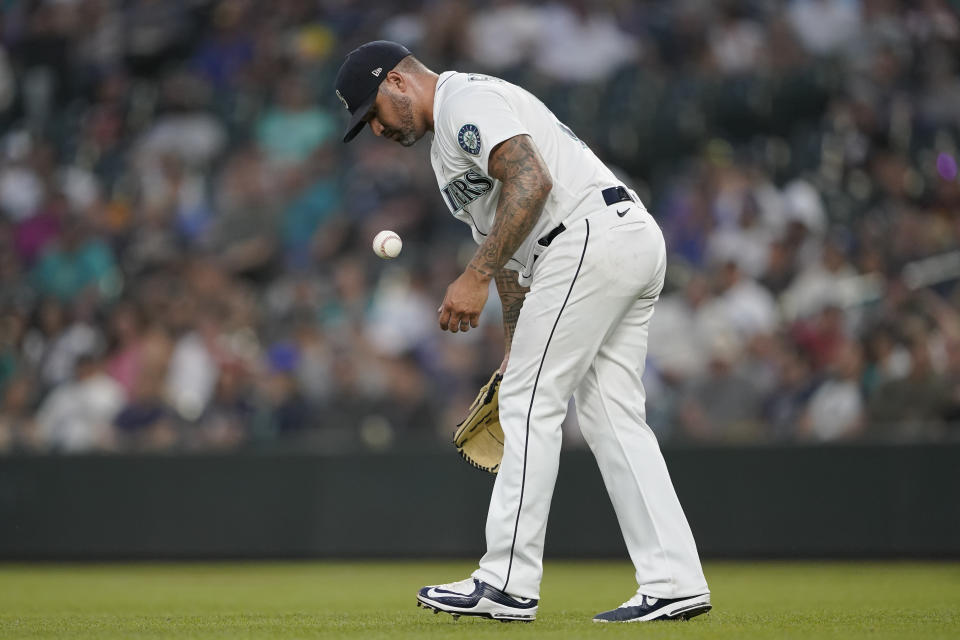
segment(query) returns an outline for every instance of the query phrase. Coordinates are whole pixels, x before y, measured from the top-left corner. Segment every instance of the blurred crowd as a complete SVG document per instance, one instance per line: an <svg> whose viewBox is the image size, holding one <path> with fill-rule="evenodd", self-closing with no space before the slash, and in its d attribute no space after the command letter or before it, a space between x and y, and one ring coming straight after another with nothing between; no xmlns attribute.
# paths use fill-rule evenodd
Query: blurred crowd
<svg viewBox="0 0 960 640"><path fill-rule="evenodd" d="M201 451L276 447L325 451L394 448L444 442L503 354L498 302L492 295L479 330L456 335L439 332L435 309L475 248L465 228L447 213L430 169L426 143L406 150L365 133L348 147L339 142L346 117L330 86L345 52L380 37L404 42L431 68L489 72L531 89L640 194L665 231L670 258L667 285L652 322L646 380L649 422L663 442L730 443L935 440L960 437L960 18L951 0L726 0L517 2L285 0L0 0L0 452ZM380 229L395 229L405 240L400 258L381 262L369 248ZM578 444L575 415L570 411L567 443Z"/></svg>

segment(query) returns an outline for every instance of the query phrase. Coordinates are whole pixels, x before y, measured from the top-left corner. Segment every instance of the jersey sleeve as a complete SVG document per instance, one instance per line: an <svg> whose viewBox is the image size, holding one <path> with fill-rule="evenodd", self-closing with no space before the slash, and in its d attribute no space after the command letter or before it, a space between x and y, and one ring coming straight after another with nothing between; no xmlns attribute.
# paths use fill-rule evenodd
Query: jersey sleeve
<svg viewBox="0 0 960 640"><path fill-rule="evenodd" d="M451 147L463 158L476 165L484 174L488 175L489 154L498 144L515 136L529 133L528 129L521 121L517 113L502 94L488 87L476 87L462 90L449 101L444 117L447 133L453 139L449 141Z"/></svg>

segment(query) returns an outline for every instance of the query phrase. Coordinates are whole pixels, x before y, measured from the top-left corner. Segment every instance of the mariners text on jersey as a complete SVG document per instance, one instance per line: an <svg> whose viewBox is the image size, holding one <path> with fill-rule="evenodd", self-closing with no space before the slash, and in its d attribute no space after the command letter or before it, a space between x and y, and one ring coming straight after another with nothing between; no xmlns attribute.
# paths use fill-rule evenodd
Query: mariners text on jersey
<svg viewBox="0 0 960 640"><path fill-rule="evenodd" d="M469 170L461 176L452 180L441 189L445 199L452 213L460 211L463 207L488 193L493 188L493 180L473 170Z"/></svg>

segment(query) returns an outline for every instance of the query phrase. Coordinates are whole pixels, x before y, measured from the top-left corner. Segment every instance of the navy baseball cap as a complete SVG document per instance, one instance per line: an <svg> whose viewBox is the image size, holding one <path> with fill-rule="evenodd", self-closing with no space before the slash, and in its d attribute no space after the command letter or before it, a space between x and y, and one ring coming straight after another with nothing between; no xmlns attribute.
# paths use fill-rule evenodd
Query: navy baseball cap
<svg viewBox="0 0 960 640"><path fill-rule="evenodd" d="M379 86L390 70L411 53L406 47L394 42L381 40L367 43L352 51L346 58L338 72L335 84L336 95L351 114L350 122L343 136L343 142L348 142L354 138L365 125L363 119L375 100Z"/></svg>

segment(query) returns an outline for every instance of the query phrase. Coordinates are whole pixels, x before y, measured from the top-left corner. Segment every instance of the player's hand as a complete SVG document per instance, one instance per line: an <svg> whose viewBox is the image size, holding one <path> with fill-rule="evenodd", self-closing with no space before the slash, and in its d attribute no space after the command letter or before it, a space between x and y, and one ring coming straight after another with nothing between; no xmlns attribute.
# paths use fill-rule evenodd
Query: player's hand
<svg viewBox="0 0 960 640"><path fill-rule="evenodd" d="M485 277L475 270L469 268L447 288L442 305L438 310L439 314L439 325L442 330L454 333L461 331L465 332L478 326L480 314L488 297L490 278Z"/></svg>

